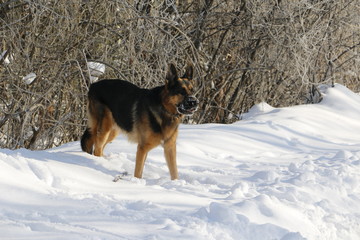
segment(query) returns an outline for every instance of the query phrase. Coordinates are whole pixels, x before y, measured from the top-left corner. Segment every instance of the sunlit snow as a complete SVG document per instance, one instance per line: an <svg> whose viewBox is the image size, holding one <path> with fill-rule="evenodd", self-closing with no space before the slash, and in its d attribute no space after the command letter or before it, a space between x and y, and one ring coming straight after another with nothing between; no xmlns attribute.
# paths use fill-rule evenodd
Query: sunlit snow
<svg viewBox="0 0 360 240"><path fill-rule="evenodd" d="M218 240L235 239L264 240L268 239L295 240L305 239L320 240L360 240L360 97L340 84L325 90L322 103L284 108L274 108L264 103L257 105L240 121L230 125L213 124L181 126L177 146L178 164L180 179L171 182L161 147L155 149L149 154L144 171L143 179L132 178L136 147L121 136L106 147L104 159L81 152L79 142L73 142L60 147L43 151L30 151L23 149L13 151L0 149L0 239L157 239L185 239ZM130 174L117 182L113 182L114 176L124 172Z"/></svg>

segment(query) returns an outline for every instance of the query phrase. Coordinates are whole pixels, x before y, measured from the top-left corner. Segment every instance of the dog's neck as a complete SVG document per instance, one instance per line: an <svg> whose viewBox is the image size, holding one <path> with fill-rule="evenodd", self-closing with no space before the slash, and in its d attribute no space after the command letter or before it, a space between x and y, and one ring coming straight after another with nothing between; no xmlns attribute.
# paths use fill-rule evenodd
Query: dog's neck
<svg viewBox="0 0 360 240"><path fill-rule="evenodd" d="M160 99L161 108L160 106L161 113L169 119L170 119L172 123L175 122L180 122L181 119L184 115L178 112L176 106L173 106L169 103L168 94L169 96L168 91L165 85L158 87L157 90L161 91L159 101Z"/></svg>
<svg viewBox="0 0 360 240"><path fill-rule="evenodd" d="M175 114L168 111L163 107L162 109L165 114L166 115L170 117L174 120L180 119L183 115L179 113L175 113Z"/></svg>
<svg viewBox="0 0 360 240"><path fill-rule="evenodd" d="M183 115L179 113L173 114L175 113L169 112L164 106L160 106L155 108L151 107L150 110L155 118L158 124L163 127L163 126L167 126L175 124L179 124Z"/></svg>

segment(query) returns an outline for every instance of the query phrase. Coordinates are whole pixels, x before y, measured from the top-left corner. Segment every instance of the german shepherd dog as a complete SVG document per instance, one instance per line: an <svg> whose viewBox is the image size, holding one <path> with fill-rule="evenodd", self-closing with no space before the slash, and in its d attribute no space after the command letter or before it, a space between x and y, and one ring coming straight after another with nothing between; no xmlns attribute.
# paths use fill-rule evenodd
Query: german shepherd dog
<svg viewBox="0 0 360 240"><path fill-rule="evenodd" d="M120 132L126 134L129 140L138 144L137 149L134 176L138 178L142 177L144 165L148 152L155 147L161 144L163 145L165 157L170 174L172 180L177 179L178 175L176 159L176 141L178 133L178 127L184 115L191 115L196 111L199 102L193 95L193 86L192 82L193 72L193 66L187 65L185 75L179 78L175 67L172 63L166 75L165 85L156 87L152 89L144 89L126 81L115 79L101 80L90 85L88 96L88 127L85 131L81 139L81 146L83 151L96 156L102 156L105 145L113 140Z"/></svg>

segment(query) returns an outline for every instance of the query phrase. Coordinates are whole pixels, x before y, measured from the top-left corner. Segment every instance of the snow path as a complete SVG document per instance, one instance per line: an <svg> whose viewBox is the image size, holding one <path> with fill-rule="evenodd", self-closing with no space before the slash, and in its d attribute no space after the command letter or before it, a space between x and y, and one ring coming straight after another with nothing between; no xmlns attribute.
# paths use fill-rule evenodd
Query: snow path
<svg viewBox="0 0 360 240"><path fill-rule="evenodd" d="M281 240L320 239L360 239L360 96L337 84L335 88L324 89L324 100L319 104L298 106L286 108L273 108L264 103L258 104L239 122L229 125L214 124L198 125L182 125L177 145L180 180L170 181L167 167L160 147L150 152L145 166L143 179L132 178L136 147L120 137L106 147L104 158L98 158L81 152L79 142L69 143L58 148L34 152L23 149L15 151L0 149L0 239L202 239L237 239L249 239L254 240L277 239ZM117 182L112 181L116 175L126 171L130 174Z"/></svg>

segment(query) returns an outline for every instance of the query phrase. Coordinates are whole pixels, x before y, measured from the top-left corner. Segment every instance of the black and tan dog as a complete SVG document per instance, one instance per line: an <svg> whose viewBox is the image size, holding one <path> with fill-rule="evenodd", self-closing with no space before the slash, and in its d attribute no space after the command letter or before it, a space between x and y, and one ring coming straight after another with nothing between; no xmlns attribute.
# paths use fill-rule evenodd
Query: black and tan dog
<svg viewBox="0 0 360 240"><path fill-rule="evenodd" d="M171 64L166 77L165 85L149 89L142 89L133 84L126 81L118 80L102 80L91 85L88 94L88 127L85 131L81 139L81 144L82 150L91 154L98 156L102 156L105 145L113 140L120 132L126 134L130 141L138 143L134 176L138 178L142 177L145 160L149 151L160 144L164 146L164 152L166 160L170 173L171 179L177 179L178 175L176 159L176 140L178 133L178 127L184 115L192 115L197 108L198 104L198 100L193 96L193 86L192 82L193 68L191 65L187 66L186 71L183 77L179 78L175 66Z"/></svg>

